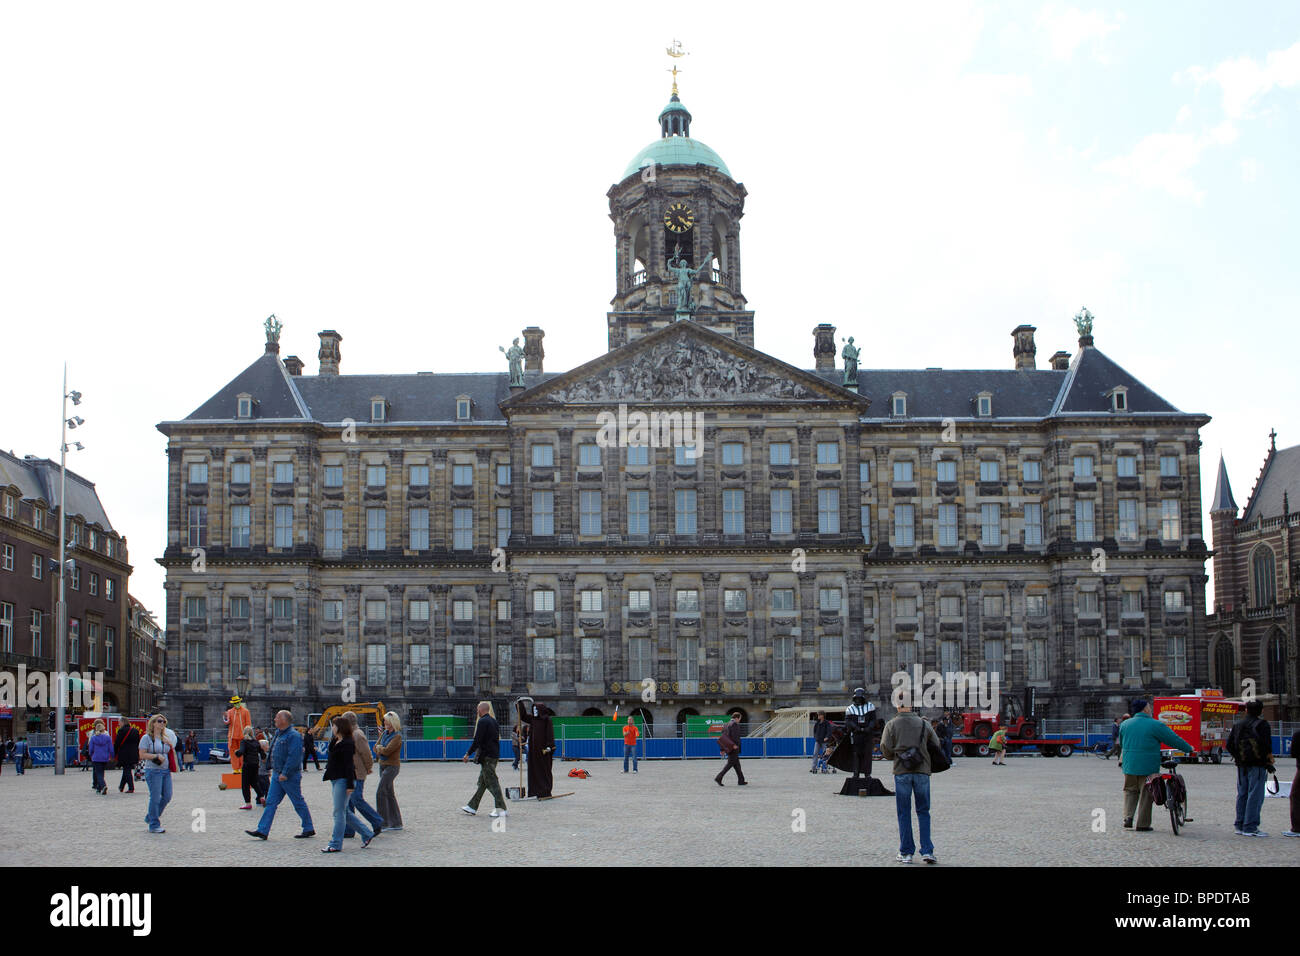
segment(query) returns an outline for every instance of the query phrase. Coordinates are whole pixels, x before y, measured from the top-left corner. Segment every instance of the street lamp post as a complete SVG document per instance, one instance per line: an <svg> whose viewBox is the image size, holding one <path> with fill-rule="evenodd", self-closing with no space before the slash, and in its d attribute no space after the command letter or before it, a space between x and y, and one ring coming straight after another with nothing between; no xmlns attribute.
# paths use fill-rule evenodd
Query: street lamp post
<svg viewBox="0 0 1300 956"><path fill-rule="evenodd" d="M67 430L84 423L80 417L67 418L67 403L70 398L75 406L80 404L81 392L67 390L67 367L65 361L63 373L61 417L59 516L58 596L56 608L56 644L55 667L56 694L55 757L54 771L56 775L64 775L66 762L65 745L65 729L67 674L67 612L65 594L67 509L66 494L66 480ZM77 451L84 447L78 441Z"/></svg>

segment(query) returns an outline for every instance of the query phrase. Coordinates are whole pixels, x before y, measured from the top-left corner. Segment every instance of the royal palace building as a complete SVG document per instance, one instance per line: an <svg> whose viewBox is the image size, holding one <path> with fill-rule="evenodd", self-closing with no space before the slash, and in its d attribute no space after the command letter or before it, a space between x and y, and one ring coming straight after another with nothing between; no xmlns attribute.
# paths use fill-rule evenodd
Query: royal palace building
<svg viewBox="0 0 1300 956"><path fill-rule="evenodd" d="M740 230L746 191L715 152L690 135L692 117L673 92L655 141L635 156L607 196L615 233L607 353L565 373L544 372L543 330L524 329L507 372L343 375L339 332L321 331L318 374L279 352L279 325L268 321L265 352L189 416L158 425L169 440L165 706L187 726L215 725L243 676L258 722L260 704L319 712L355 680L357 700L381 700L408 720L455 703L528 694L569 715L641 708L657 724L739 709L753 722L782 706L841 706L858 683L883 702L896 669L997 674L1007 691L1032 685L1047 717L1107 716L1138 688L1191 690L1208 682L1198 430L1210 419L1178 410L1095 347L1090 314L1077 316L1078 349L1038 366L1032 325L1015 328L1007 369L859 369L851 339L838 366L834 326L815 327L811 369L754 349L754 316L743 293Z"/></svg>

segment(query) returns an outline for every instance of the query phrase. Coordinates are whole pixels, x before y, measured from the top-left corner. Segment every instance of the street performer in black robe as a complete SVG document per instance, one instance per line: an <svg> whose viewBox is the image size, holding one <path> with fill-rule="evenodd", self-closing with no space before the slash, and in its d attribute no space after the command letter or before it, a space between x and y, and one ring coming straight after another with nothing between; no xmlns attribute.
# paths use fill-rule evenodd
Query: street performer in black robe
<svg viewBox="0 0 1300 956"><path fill-rule="evenodd" d="M552 719L554 712L544 704L532 702L530 707L523 699L517 703L521 728L528 745L527 776L527 793L529 797L546 798L551 796L553 788L552 763L555 744Z"/></svg>
<svg viewBox="0 0 1300 956"><path fill-rule="evenodd" d="M871 777L872 752L874 747L878 720L874 706L867 701L865 689L860 687L853 690L853 704L846 709L843 733L828 760L832 766L853 774L853 779L857 780L861 772Z"/></svg>

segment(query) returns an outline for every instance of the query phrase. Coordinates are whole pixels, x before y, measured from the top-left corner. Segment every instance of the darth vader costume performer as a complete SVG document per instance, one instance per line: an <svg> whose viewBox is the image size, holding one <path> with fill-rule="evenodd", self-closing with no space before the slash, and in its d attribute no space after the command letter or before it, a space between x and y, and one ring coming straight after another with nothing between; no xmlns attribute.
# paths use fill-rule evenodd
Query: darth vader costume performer
<svg viewBox="0 0 1300 956"><path fill-rule="evenodd" d="M553 786L552 763L555 746L552 717L555 713L544 704L520 700L517 704L523 737L528 742L527 776L527 793L528 797L547 798L552 795Z"/></svg>
<svg viewBox="0 0 1300 956"><path fill-rule="evenodd" d="M852 775L851 780L845 782L843 793L856 793L867 781L859 782L859 775L863 774L871 780L872 753L879 730L880 722L874 706L867 700L865 689L859 686L853 693L853 702L846 710L846 716L842 728L837 728L833 735L834 747L828 759L831 765Z"/></svg>

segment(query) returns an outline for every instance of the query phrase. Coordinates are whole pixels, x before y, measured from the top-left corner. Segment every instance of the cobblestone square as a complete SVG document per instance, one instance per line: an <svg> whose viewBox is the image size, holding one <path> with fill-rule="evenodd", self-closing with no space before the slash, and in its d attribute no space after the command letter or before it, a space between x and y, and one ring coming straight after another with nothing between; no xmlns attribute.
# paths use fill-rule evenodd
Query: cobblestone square
<svg viewBox="0 0 1300 956"><path fill-rule="evenodd" d="M743 760L750 786L739 788L731 776L722 790L711 780L722 764L711 760L641 762L639 775L623 775L620 762L555 763L555 792L575 795L546 802L512 801L504 832L494 832L489 795L475 819L458 812L474 790L478 768L458 763L407 763L395 783L406 829L382 835L367 849L348 839L341 855L322 855L330 826L328 790L315 769L304 776L304 791L319 835L311 841L292 840L299 822L287 800L280 806L269 842L256 842L242 831L254 827L262 810L242 811L239 792L217 790L219 767L207 766L176 776L173 801L164 814L165 835L149 835L144 824L147 794L142 782L134 796L118 795L113 772L107 797L90 791L91 774L73 770L58 779L46 768L18 777L7 764L0 779L0 866L368 865L796 865L843 864L893 866L898 840L893 799L838 797L842 775L810 775L804 760ZM941 865L1197 866L1201 865L1294 866L1300 843L1280 836L1288 826L1287 800L1265 799L1262 821L1268 840L1234 836L1235 769L1229 765L1184 766L1192 822L1175 838L1166 811L1155 807L1152 834L1122 830L1122 777L1115 763L1080 754L1068 759L1012 758L1004 769L970 757L932 781L932 815L936 849ZM500 772L503 788L519 781L506 762ZM1093 831L1094 808L1105 810L1105 832ZM585 780L566 776L579 765L593 774ZM1284 759L1280 777L1289 779L1293 768ZM377 777L366 784L371 803Z"/></svg>

